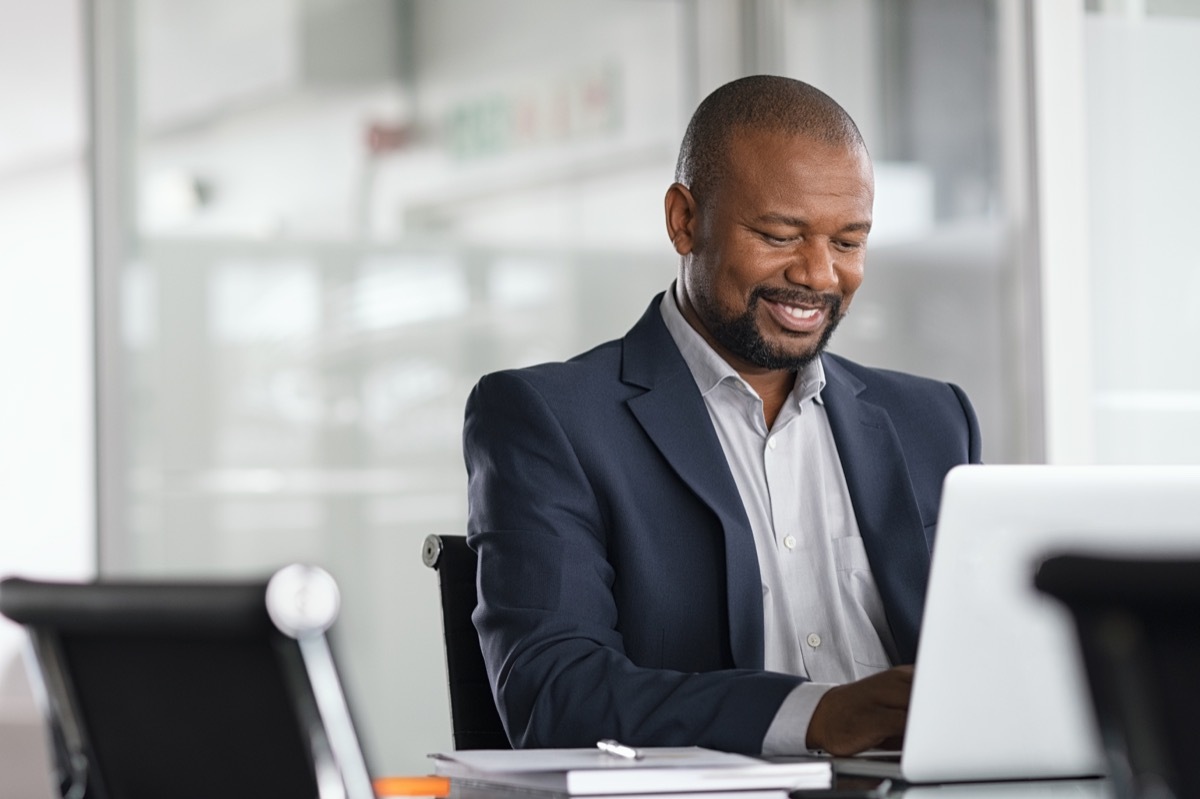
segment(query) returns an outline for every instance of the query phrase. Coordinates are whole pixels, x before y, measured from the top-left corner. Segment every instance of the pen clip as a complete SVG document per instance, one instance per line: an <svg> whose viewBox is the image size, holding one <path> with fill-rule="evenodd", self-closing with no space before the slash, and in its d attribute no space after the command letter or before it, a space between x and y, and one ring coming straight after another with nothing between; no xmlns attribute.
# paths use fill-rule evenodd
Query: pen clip
<svg viewBox="0 0 1200 799"><path fill-rule="evenodd" d="M607 754L617 757L629 760L640 760L645 756L641 751L632 747L622 744L615 740L609 739L598 740L596 745L599 750Z"/></svg>

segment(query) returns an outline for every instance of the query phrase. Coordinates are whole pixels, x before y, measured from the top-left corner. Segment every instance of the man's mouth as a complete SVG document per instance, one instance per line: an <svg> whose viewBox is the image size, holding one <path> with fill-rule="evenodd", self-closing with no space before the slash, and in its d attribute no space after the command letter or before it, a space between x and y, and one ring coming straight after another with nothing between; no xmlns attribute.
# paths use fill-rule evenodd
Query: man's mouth
<svg viewBox="0 0 1200 799"><path fill-rule="evenodd" d="M763 302L773 319L784 329L796 333L810 333L820 330L824 325L827 318L827 306L796 305L764 299Z"/></svg>
<svg viewBox="0 0 1200 799"><path fill-rule="evenodd" d="M787 305L781 305L784 311L790 315L798 319L808 319L814 317L821 311L815 308L805 308Z"/></svg>

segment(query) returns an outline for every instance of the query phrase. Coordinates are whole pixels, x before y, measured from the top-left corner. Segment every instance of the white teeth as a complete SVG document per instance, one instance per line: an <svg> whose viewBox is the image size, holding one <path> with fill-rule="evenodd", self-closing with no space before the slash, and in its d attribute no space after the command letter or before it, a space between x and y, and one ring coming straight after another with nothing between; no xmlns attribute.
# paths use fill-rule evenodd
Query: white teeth
<svg viewBox="0 0 1200 799"><path fill-rule="evenodd" d="M799 319L810 319L816 316L820 312L816 309L807 309L791 306L783 306L788 314L793 317Z"/></svg>

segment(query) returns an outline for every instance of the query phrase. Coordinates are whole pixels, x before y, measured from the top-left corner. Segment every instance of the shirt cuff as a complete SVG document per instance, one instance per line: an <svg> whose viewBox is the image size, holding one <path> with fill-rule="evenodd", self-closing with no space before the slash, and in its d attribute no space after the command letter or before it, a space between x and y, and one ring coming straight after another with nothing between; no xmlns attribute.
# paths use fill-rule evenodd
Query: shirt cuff
<svg viewBox="0 0 1200 799"><path fill-rule="evenodd" d="M805 682L795 687L782 703L765 735L762 746L762 756L776 756L810 754L817 750L808 749L806 741L808 728L815 708L825 693L836 685Z"/></svg>

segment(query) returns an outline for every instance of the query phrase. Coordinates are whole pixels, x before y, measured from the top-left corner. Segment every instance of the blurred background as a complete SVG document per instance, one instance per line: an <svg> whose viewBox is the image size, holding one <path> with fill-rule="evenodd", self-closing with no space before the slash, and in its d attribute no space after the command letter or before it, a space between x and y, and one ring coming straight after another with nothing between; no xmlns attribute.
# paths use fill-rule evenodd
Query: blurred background
<svg viewBox="0 0 1200 799"><path fill-rule="evenodd" d="M463 533L466 510L460 436L465 395L483 372L563 358L623 333L673 277L678 263L663 230L662 204L683 130L695 105L722 82L763 71L805 79L837 98L859 123L876 163L877 196L866 283L831 349L864 362L950 380L966 388L982 421L986 462L1200 463L1200 267L1187 233L1200 167L1200 0L93 0L0 0L0 573L42 577L263 575L289 561L321 563L339 579L345 599L335 643L375 771L424 773L426 753L451 748L436 576L419 562L424 535ZM0 772L25 766L41 742L13 626L0 626Z"/></svg>

